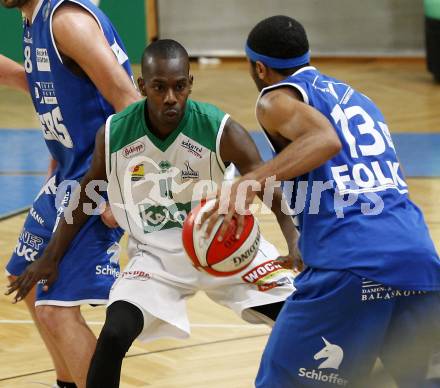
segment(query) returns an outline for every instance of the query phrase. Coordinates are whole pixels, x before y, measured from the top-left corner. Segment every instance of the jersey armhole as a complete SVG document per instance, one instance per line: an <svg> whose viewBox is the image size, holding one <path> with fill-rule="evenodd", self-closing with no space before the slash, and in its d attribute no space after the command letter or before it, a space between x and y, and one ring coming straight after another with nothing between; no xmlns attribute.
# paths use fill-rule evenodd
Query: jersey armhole
<svg viewBox="0 0 440 388"><path fill-rule="evenodd" d="M72 3L80 7L81 7L91 14L98 24L100 28L104 35L105 35L105 33L101 23L99 19L94 13L94 12L85 5L75 0L68 0L66 1L62 1L57 4L53 9L51 13L49 23L50 29L50 33L53 47L61 64L65 65L64 64L56 44L53 32L53 17L56 11L61 5L69 3Z"/></svg>
<svg viewBox="0 0 440 388"><path fill-rule="evenodd" d="M284 82L282 83L278 83L278 84L267 87L262 90L259 97L257 101L267 92L276 89L280 87L287 86L291 87L297 90L300 94L302 96L303 102L309 105L309 98L306 92L302 87L295 83Z"/></svg>
<svg viewBox="0 0 440 388"><path fill-rule="evenodd" d="M107 179L109 182L111 171L111 154L110 141L111 121L114 115L112 115L107 118L105 126L105 162Z"/></svg>
<svg viewBox="0 0 440 388"><path fill-rule="evenodd" d="M217 133L216 142L216 155L217 161L219 165L223 172L225 172L226 168L226 167L221 157L220 150L220 145L223 132L225 126L230 116L229 114L225 114L221 122Z"/></svg>

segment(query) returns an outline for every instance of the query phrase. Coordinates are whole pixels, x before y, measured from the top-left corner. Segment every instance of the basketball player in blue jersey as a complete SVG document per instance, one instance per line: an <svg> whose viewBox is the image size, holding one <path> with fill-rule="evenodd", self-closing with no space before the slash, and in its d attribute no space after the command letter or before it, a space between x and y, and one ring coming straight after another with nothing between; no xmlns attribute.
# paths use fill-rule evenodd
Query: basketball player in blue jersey
<svg viewBox="0 0 440 388"><path fill-rule="evenodd" d="M73 182L82 178L90 164L96 132L105 122L108 116L140 98L133 85L130 65L121 40L106 16L88 0L0 0L6 8L19 8L24 16L24 33L23 37L24 69L35 108L40 120L45 140L53 158L56 162L56 170L38 195L26 220L13 256L6 267L12 281L23 272L30 263L41 256L56 226L63 209L68 204ZM121 229L108 229L97 215L90 219L87 226L71 248L60 268L60 275L56 286L45 292L41 286L25 300L54 361L59 387L84 387L88 366L96 344L95 336L86 324L80 312L80 304L105 304L118 267L118 242L121 236Z"/></svg>
<svg viewBox="0 0 440 388"><path fill-rule="evenodd" d="M439 386L440 284L440 262L421 212L408 197L408 188L401 171L390 134L382 113L371 100L345 83L325 75L310 65L309 46L305 31L301 24L288 16L273 16L258 23L249 34L246 47L252 77L261 93L257 103L257 117L277 153L276 157L240 179L233 185L223 228L227 227L232 217L243 218L239 213L252 202L256 192L241 190L241 200L248 205L236 210L235 203L244 182L251 181L263 188L267 178L274 177L297 191L290 206L297 216L300 233L299 246L306 268L295 280L296 290L286 302L275 324L264 353L256 381L256 387L272 388L352 386L377 387L376 383L367 380L378 357L400 387L426 387ZM216 210L208 220L210 229L218 216ZM302 200L306 204L301 212L298 204Z"/></svg>

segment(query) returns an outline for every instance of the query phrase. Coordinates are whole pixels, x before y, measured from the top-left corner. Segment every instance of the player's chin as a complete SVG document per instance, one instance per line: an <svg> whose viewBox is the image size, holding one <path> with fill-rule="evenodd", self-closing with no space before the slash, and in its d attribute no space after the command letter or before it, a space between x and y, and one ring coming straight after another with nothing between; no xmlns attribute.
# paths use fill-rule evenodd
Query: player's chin
<svg viewBox="0 0 440 388"><path fill-rule="evenodd" d="M7 8L15 8L24 6L24 5L30 1L31 0L0 0L1 5Z"/></svg>

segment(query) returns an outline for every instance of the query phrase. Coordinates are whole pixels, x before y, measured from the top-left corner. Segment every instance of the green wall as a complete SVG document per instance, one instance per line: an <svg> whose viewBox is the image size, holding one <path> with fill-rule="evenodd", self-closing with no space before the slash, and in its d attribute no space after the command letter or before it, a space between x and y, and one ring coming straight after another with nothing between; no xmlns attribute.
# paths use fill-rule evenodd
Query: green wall
<svg viewBox="0 0 440 388"><path fill-rule="evenodd" d="M101 0L100 6L109 17L119 33L126 47L128 54L132 63L139 63L142 52L146 42L146 24L144 0L131 0L127 1L119 0ZM2 33L0 40L0 53L18 61L22 61L22 23L20 13L16 10L10 10L0 7L0 30Z"/></svg>

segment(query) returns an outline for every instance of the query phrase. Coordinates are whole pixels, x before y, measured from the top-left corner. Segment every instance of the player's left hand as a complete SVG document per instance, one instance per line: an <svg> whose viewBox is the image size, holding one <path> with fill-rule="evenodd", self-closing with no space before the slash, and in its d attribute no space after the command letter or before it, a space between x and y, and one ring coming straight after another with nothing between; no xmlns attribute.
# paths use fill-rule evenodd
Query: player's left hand
<svg viewBox="0 0 440 388"><path fill-rule="evenodd" d="M230 185L230 190L224 186L218 191L216 202L213 208L202 215L200 225L195 226L199 228L207 221L206 235L209 237L219 217L225 217L219 232L218 238L221 242L233 218L235 218L237 222L236 237L238 239L243 231L244 227L244 218L246 214L249 214L249 207L258 193L245 183L252 179L248 174Z"/></svg>
<svg viewBox="0 0 440 388"><path fill-rule="evenodd" d="M44 255L41 258L29 265L23 273L14 281L9 284L6 295L10 295L16 291L13 303L16 303L24 299L38 281L43 281L43 290L47 292L49 288L55 281L58 274L58 262Z"/></svg>
<svg viewBox="0 0 440 388"><path fill-rule="evenodd" d="M117 228L119 225L115 218L113 214L110 206L108 202L106 202L103 205L104 208L101 214L101 219L102 221L107 227L112 228Z"/></svg>
<svg viewBox="0 0 440 388"><path fill-rule="evenodd" d="M298 273L302 272L304 268L304 263L300 255L294 254L287 254L289 255L279 256L276 261L276 262L283 266L285 268L291 270L293 270L293 272Z"/></svg>

